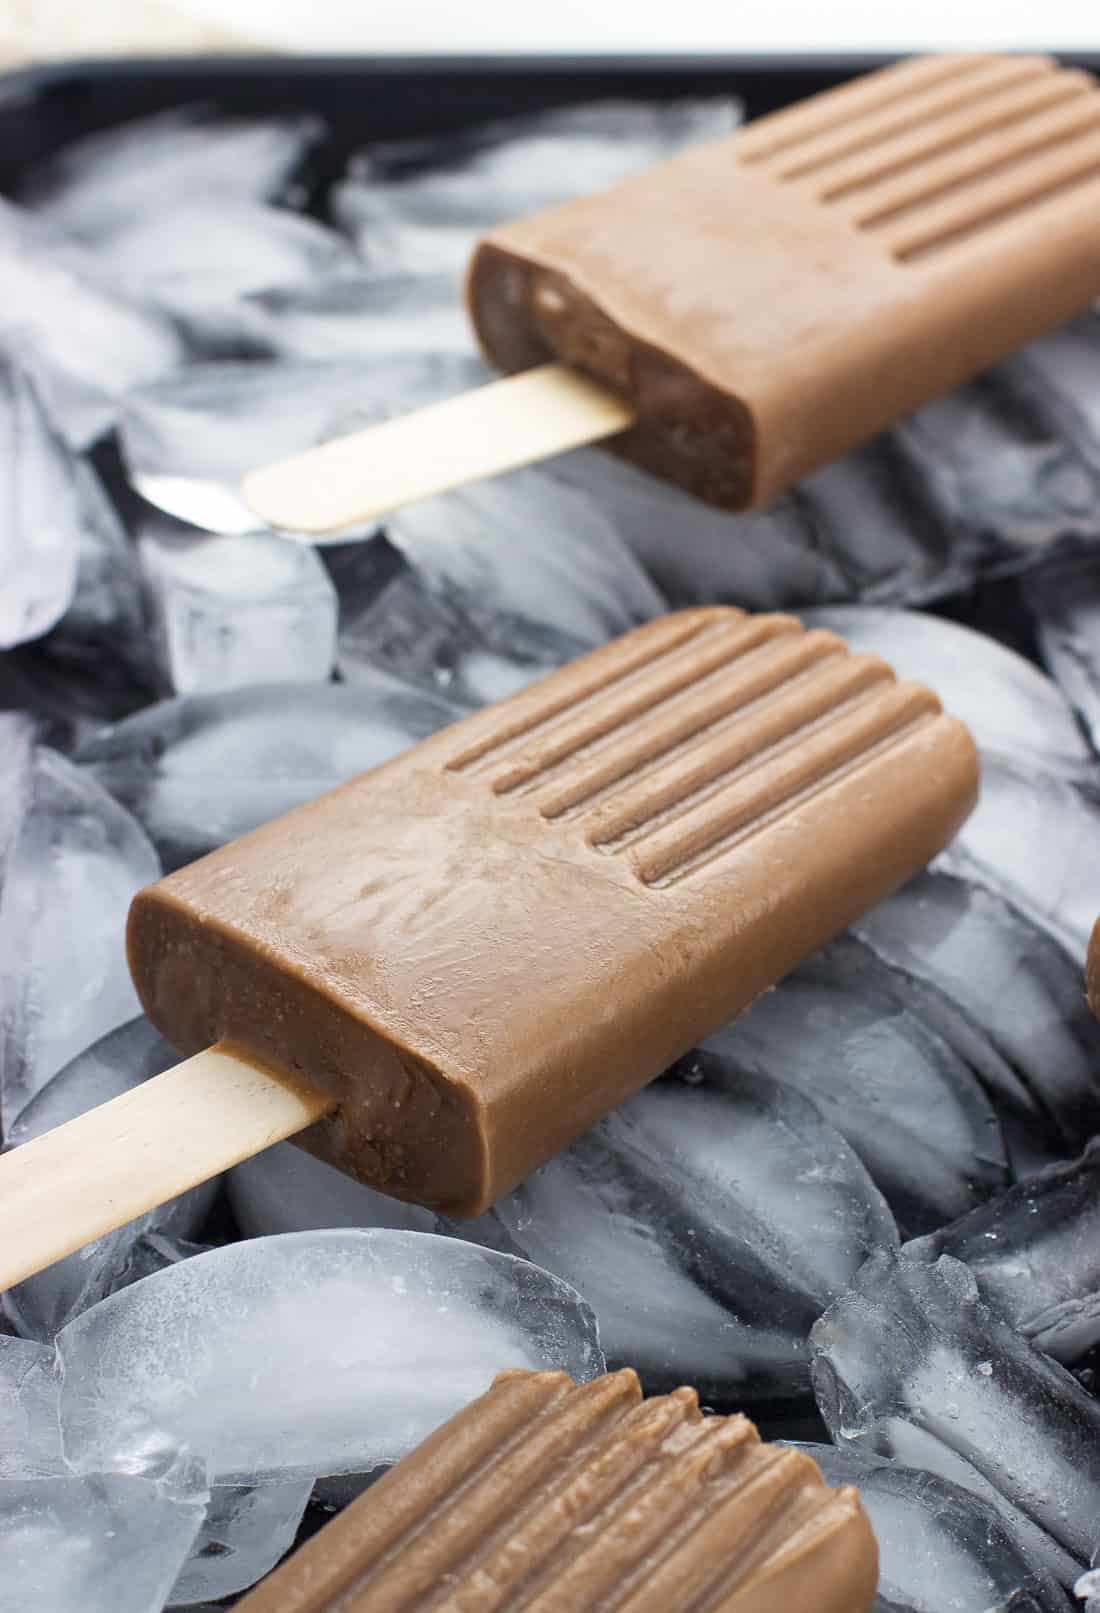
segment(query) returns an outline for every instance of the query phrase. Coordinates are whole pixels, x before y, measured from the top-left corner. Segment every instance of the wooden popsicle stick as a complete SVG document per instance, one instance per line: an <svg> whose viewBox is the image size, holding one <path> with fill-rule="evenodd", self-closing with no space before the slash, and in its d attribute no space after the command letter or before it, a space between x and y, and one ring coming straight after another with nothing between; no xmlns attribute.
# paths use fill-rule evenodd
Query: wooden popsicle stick
<svg viewBox="0 0 1100 1613"><path fill-rule="evenodd" d="M266 525L316 536L355 526L401 506L614 435L633 423L633 409L609 390L560 364L546 364L338 439L247 474L242 483L243 500Z"/></svg>
<svg viewBox="0 0 1100 1613"><path fill-rule="evenodd" d="M333 1098L269 1072L221 1043L112 1100L0 1156L0 1292L99 1237L313 1123L336 1106Z"/></svg>

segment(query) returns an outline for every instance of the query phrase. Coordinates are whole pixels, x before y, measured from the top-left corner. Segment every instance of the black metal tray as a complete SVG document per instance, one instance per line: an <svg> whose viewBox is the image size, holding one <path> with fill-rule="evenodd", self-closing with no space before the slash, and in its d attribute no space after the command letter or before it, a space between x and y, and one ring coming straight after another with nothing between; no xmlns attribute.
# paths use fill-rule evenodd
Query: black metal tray
<svg viewBox="0 0 1100 1613"><path fill-rule="evenodd" d="M748 116L753 118L889 61L882 55L607 57L297 57L260 55L215 57L106 59L64 62L0 76L0 190L14 191L24 170L75 138L115 123L190 102L208 101L231 113L259 114L282 110L311 110L323 115L332 133L322 160L333 174L351 151L373 139L430 133L517 112L604 96L668 98L696 94L735 94L743 100ZM1100 55L1067 54L1068 63L1100 70Z"/></svg>

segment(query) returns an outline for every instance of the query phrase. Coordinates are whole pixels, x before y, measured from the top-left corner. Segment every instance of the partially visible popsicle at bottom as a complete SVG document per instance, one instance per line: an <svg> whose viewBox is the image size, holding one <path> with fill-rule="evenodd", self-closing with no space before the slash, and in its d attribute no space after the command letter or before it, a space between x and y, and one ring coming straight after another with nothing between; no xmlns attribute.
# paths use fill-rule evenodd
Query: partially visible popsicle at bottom
<svg viewBox="0 0 1100 1613"><path fill-rule="evenodd" d="M704 1417L692 1388L644 1401L636 1375L629 1369L578 1386L563 1372L504 1371L489 1392L458 1413L238 1604L238 1613L443 1613L657 1613L866 1613L874 1598L878 1564L875 1540L854 1487L828 1490L816 1464L802 1452L761 1443L754 1425L741 1415Z"/></svg>

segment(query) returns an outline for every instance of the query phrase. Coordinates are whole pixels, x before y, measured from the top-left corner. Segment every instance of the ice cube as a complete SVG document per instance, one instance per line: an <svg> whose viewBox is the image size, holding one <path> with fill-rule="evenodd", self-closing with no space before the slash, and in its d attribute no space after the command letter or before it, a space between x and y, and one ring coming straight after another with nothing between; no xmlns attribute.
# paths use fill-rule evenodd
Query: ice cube
<svg viewBox="0 0 1100 1613"><path fill-rule="evenodd" d="M960 523L983 538L984 567L1029 559L1035 548L1068 531L1096 526L1097 482L1077 454L1020 409L995 373L960 388L920 410L895 427L894 438L919 475L940 492Z"/></svg>
<svg viewBox="0 0 1100 1613"><path fill-rule="evenodd" d="M52 1350L36 1342L0 1334L0 1482L23 1478L44 1478L65 1474L58 1414L59 1384Z"/></svg>
<svg viewBox="0 0 1100 1613"><path fill-rule="evenodd" d="M1054 439L1064 439L1096 471L1100 471L1100 384L1097 367L1100 356L1100 322L1094 309L1030 345L1000 368L996 374Z"/></svg>
<svg viewBox="0 0 1100 1613"><path fill-rule="evenodd" d="M282 197L305 156L320 138L324 128L316 117L302 115L253 120L212 117L203 107L184 107L119 124L71 143L29 176L22 192L37 219L85 239L97 242L141 219L170 213L182 203L198 200L269 201Z"/></svg>
<svg viewBox="0 0 1100 1613"><path fill-rule="evenodd" d="M1057 686L1032 664L984 634L931 614L857 607L829 607L804 613L808 625L833 629L844 637L855 651L882 654L902 678L926 682L938 693L946 709L968 724L980 748L1036 762L1053 769L1075 773L1091 765L1091 755L1067 702Z"/></svg>
<svg viewBox="0 0 1100 1613"><path fill-rule="evenodd" d="M601 102L543 111L426 140L409 140L373 146L352 161L349 176L334 191L335 216L354 234L369 262L382 269L460 274L476 235L495 224L610 185L690 145L730 133L739 120L740 107L729 99L654 104Z"/></svg>
<svg viewBox="0 0 1100 1613"><path fill-rule="evenodd" d="M1065 545L1032 570L1020 581L1023 597L1034 616L1039 648L1046 666L1085 727L1094 750L1100 750L1100 568L1091 545Z"/></svg>
<svg viewBox="0 0 1100 1613"><path fill-rule="evenodd" d="M374 766L465 713L457 703L373 671L352 686L296 684L267 685L177 698L151 707L86 741L78 755L86 770L137 815L169 867L176 867Z"/></svg>
<svg viewBox="0 0 1100 1613"><path fill-rule="evenodd" d="M0 1613L160 1613L204 1516L201 1502L170 1499L157 1484L131 1476L91 1476L86 1478L62 1477L0 1481L0 1554L4 1563L0 1584Z"/></svg>
<svg viewBox="0 0 1100 1613"><path fill-rule="evenodd" d="M390 1230L326 1231L245 1241L181 1262L101 1302L66 1326L56 1341L63 1372L61 1415L65 1457L78 1472L133 1471L151 1444L181 1445L205 1463L212 1480L222 1485L281 1482L324 1474L359 1472L398 1458L488 1385L496 1371L507 1366L561 1367L583 1381L604 1370L592 1312L568 1285L520 1260L431 1235Z"/></svg>
<svg viewBox="0 0 1100 1613"><path fill-rule="evenodd" d="M148 653L144 644L145 622L141 599L140 571L133 545L106 490L95 471L82 459L72 463L77 495L77 571L75 592L70 606L41 648L52 658L79 667L98 681L118 684L128 679L135 684L148 672ZM149 689L139 690L148 699Z"/></svg>
<svg viewBox="0 0 1100 1613"><path fill-rule="evenodd" d="M758 1072L802 1092L849 1142L892 1208L904 1237L929 1231L956 1217L1007 1183L1007 1164L998 1120L974 1073L959 1051L922 1017L920 996L909 990L905 975L882 964L868 948L849 936L839 940L798 969L704 1045L724 1055L720 1083L735 1090L745 1071Z"/></svg>
<svg viewBox="0 0 1100 1613"><path fill-rule="evenodd" d="M1025 754L1003 755L987 750L982 756L982 784L978 804L952 844L934 865L987 885L1046 928L1064 944L1081 963L1100 905L1100 867L1093 853L1100 830L1100 790L1094 781L1076 780L1032 762Z"/></svg>
<svg viewBox="0 0 1100 1613"><path fill-rule="evenodd" d="M15 332L15 348L30 364L47 413L54 426L75 450L88 447L117 421L122 397L131 388L173 370L184 360L184 341L166 317L150 308L130 301L89 273L81 273L57 253L28 238L18 242L0 237L0 306L9 349Z"/></svg>
<svg viewBox="0 0 1100 1613"><path fill-rule="evenodd" d="M318 360L356 356L362 363L403 354L475 358L477 344L457 287L450 276L365 275L357 279L332 280L304 287L275 288L250 294L245 301L259 339L271 353L283 359Z"/></svg>
<svg viewBox="0 0 1100 1613"><path fill-rule="evenodd" d="M805 1445L830 1486L856 1485L875 1534L879 1551L878 1607L885 1613L1065 1613L1065 1592L1037 1561L1029 1561L1014 1543L993 1507L958 1485L929 1473L873 1458L856 1449L819 1445Z"/></svg>
<svg viewBox="0 0 1100 1613"><path fill-rule="evenodd" d="M34 384L18 362L0 356L0 649L39 637L58 622L70 606L76 587L81 522L79 492L72 463L53 433Z"/></svg>
<svg viewBox="0 0 1100 1613"><path fill-rule="evenodd" d="M1100 1029L1083 999L1080 959L999 896L970 881L939 872L925 872L857 922L852 932L921 991L922 1018L959 1048L986 1087L1005 1125L1017 1170L1020 1156L1061 1157L1077 1151L1100 1126Z"/></svg>
<svg viewBox="0 0 1100 1613"><path fill-rule="evenodd" d="M193 365L178 374L128 395L121 423L121 449L131 478L141 495L180 519L214 530L239 533L255 530L260 523L240 498L239 483L247 471L374 422L392 411L466 390L487 374L478 361L419 355L364 362L344 356L319 362L239 363L228 362Z"/></svg>
<svg viewBox="0 0 1100 1613"><path fill-rule="evenodd" d="M276 534L212 535L160 522L147 524L138 541L162 677L168 688L182 695L282 681L326 681L332 673L336 649L337 596L321 560L312 548Z"/></svg>
<svg viewBox="0 0 1100 1613"><path fill-rule="evenodd" d="M140 825L88 774L48 747L36 747L21 815L11 841L0 903L0 1121L6 1136L20 1111L58 1069L103 1034L133 1016L139 1008L125 959L124 928L129 901L140 887L160 876L159 861Z"/></svg>
<svg viewBox="0 0 1100 1613"><path fill-rule="evenodd" d="M1076 1579L1092 1545L1100 1506L1100 1406L1061 1365L1036 1350L981 1299L969 1268L946 1255L932 1263L880 1252L869 1259L852 1286L819 1320L811 1335L814 1389L825 1420L836 1443L889 1457L955 1481L995 1505L1018 1546L1068 1587Z"/></svg>
<svg viewBox="0 0 1100 1613"><path fill-rule="evenodd" d="M5 1305L24 1337L48 1339L76 1315L141 1274L133 1269L134 1254L145 1234L156 1233L175 1239L194 1238L214 1202L218 1183L211 1180L177 1197L46 1268L5 1293ZM143 1016L109 1033L73 1059L24 1107L6 1139L9 1146L20 1145L123 1093L179 1062L179 1056Z"/></svg>
<svg viewBox="0 0 1100 1613"><path fill-rule="evenodd" d="M280 1143L243 1162L228 1175L229 1196L236 1220L245 1237L348 1227L385 1227L424 1232L438 1231L435 1213L378 1193L291 1143Z"/></svg>
<svg viewBox="0 0 1100 1613"><path fill-rule="evenodd" d="M681 1062L674 1075L639 1093L475 1221L453 1225L454 1233L526 1256L575 1286L595 1310L609 1360L635 1366L654 1390L692 1382L707 1401L726 1404L797 1399L808 1394L807 1334L822 1310L845 1289L870 1251L896 1244L896 1228L884 1200L850 1147L801 1094L753 1073L734 1080L718 1054L700 1052Z"/></svg>
<svg viewBox="0 0 1100 1613"><path fill-rule="evenodd" d="M716 601L733 602L749 609L767 610L847 599L853 590L840 565L826 552L792 497L783 498L764 509L737 516L707 505L606 451L585 448L546 462L545 472L586 497L631 549L671 602L678 605Z"/></svg>
<svg viewBox="0 0 1100 1613"><path fill-rule="evenodd" d="M973 1273L982 1297L1040 1349L1069 1365L1078 1361L1100 1342L1100 1140L1097 1136L1076 1162L1051 1166L945 1228L907 1247L908 1255L929 1261L944 1253L965 1262Z"/></svg>
<svg viewBox="0 0 1100 1613"><path fill-rule="evenodd" d="M312 1491L312 1479L253 1487L216 1487L212 1490L205 1517L196 1540L168 1598L169 1606L189 1605L236 1595L269 1573L292 1546Z"/></svg>
<svg viewBox="0 0 1100 1613"><path fill-rule="evenodd" d="M387 521L387 536L431 587L473 608L520 617L592 646L666 610L666 601L598 508L540 469L524 469L403 508Z"/></svg>
<svg viewBox="0 0 1100 1613"><path fill-rule="evenodd" d="M127 297L157 306L176 320L198 347L242 348L260 341L263 333L244 299L250 293L277 287L316 285L362 273L362 262L346 239L313 219L244 199L191 197L175 208L138 215L98 244L92 261Z"/></svg>
<svg viewBox="0 0 1100 1613"><path fill-rule="evenodd" d="M338 664L343 679L355 683L364 668L378 668L432 690L439 689L473 707L501 699L580 654L591 645L523 617L462 596L459 590L433 586L406 563L361 611L342 611Z"/></svg>

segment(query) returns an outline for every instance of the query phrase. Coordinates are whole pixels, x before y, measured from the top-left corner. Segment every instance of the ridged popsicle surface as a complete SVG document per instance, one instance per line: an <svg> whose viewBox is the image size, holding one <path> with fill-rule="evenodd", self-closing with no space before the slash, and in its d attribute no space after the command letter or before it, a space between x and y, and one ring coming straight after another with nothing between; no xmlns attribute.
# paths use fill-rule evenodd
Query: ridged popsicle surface
<svg viewBox="0 0 1100 1613"><path fill-rule="evenodd" d="M703 1416L690 1388L643 1402L636 1375L628 1369L577 1387L564 1373L514 1371L501 1374L489 1391L433 1435L239 1604L242 1613L577 1613L775 1613L863 1613L872 1603L877 1576L877 1551L855 1489L828 1490L812 1460L802 1452L763 1444L747 1418Z"/></svg>

